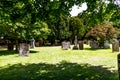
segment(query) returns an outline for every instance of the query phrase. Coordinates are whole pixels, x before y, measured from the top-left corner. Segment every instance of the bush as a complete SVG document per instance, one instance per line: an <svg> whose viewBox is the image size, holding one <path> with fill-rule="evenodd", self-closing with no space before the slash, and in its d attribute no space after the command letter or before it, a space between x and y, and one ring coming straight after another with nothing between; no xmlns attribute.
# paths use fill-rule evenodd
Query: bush
<svg viewBox="0 0 120 80"><path fill-rule="evenodd" d="M98 25L94 27L92 27L90 31L86 34L86 37L91 39L91 38L99 41L100 45L100 46L98 47L103 48L104 44L104 41L113 39L115 34L116 34L116 31L114 27L110 24L104 23L105 24Z"/></svg>

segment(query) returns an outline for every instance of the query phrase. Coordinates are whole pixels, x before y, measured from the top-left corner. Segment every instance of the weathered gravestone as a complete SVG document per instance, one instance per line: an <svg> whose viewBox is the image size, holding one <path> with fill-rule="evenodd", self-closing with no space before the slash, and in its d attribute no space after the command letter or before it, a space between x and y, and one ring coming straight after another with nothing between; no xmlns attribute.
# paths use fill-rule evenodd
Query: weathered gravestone
<svg viewBox="0 0 120 80"><path fill-rule="evenodd" d="M30 45L26 43L20 43L19 52L19 56L29 56L29 51L30 53L29 48L30 50Z"/></svg>
<svg viewBox="0 0 120 80"><path fill-rule="evenodd" d="M70 42L68 41L63 41L62 44L62 49L64 50L68 50L70 47Z"/></svg>
<svg viewBox="0 0 120 80"><path fill-rule="evenodd" d="M118 71L119 79L117 80L120 80L120 54L117 55L118 63Z"/></svg>
<svg viewBox="0 0 120 80"><path fill-rule="evenodd" d="M30 48L35 48L35 40L33 38L30 42Z"/></svg>
<svg viewBox="0 0 120 80"><path fill-rule="evenodd" d="M37 47L41 47L40 46L39 42L35 42L35 46Z"/></svg>
<svg viewBox="0 0 120 80"><path fill-rule="evenodd" d="M82 50L84 49L84 41L80 41L78 42L79 44L79 49Z"/></svg>
<svg viewBox="0 0 120 80"><path fill-rule="evenodd" d="M77 43L78 45L77 36L75 36L75 39L74 44L76 45L73 46L73 50L78 50L78 46Z"/></svg>
<svg viewBox="0 0 120 80"><path fill-rule="evenodd" d="M98 49L99 48L99 44L98 41L94 40L95 41L90 41L90 47L93 49Z"/></svg>
<svg viewBox="0 0 120 80"><path fill-rule="evenodd" d="M107 41L104 42L104 47L105 49L109 49L110 47L110 43Z"/></svg>
<svg viewBox="0 0 120 80"><path fill-rule="evenodd" d="M112 52L119 52L119 41L115 40L114 42L113 40L112 47Z"/></svg>

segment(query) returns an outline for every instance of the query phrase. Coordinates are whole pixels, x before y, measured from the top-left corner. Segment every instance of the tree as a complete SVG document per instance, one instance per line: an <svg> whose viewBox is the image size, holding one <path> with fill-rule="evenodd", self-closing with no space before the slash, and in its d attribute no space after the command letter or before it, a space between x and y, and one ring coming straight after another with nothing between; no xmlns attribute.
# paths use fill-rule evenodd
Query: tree
<svg viewBox="0 0 120 80"><path fill-rule="evenodd" d="M84 27L82 19L81 19L77 17L71 17L69 23L69 28L72 34L71 37L72 41L74 41L75 36L78 36L78 40L79 38L81 40L83 37L85 33L85 27Z"/></svg>
<svg viewBox="0 0 120 80"><path fill-rule="evenodd" d="M119 13L120 15L119 8L120 8L118 4L117 6L114 2L116 1L108 0L95 0L97 1L93 0L85 0L85 1L87 5L87 10L79 14L79 17L85 16L86 18L85 14L86 15L87 13L87 19L86 17L87 21L88 26L92 27L99 24L103 23L104 21L113 22L114 22L114 24L115 26L117 22L119 25L119 19L116 18L119 18Z"/></svg>
<svg viewBox="0 0 120 80"><path fill-rule="evenodd" d="M23 42L25 41L26 42L31 39L34 38L38 37L42 35L43 36L44 34L44 37L40 37L43 38L44 38L48 35L49 31L47 24L45 22L41 22L39 19L39 17L38 19L36 15L37 9L36 11L34 4L33 6L34 1L28 0L19 0L21 1L17 0L6 0L4 1L5 0L1 1L0 8L1 14L0 12L1 16L0 24L1 30L1 36L5 36L3 37L11 42L10 43L14 41L16 41L17 44L19 42L17 41Z"/></svg>
<svg viewBox="0 0 120 80"><path fill-rule="evenodd" d="M98 47L103 48L104 48L104 41L107 40L109 41L114 38L114 36L116 33L115 28L109 23L103 23L102 25L98 25L92 28L91 29L86 35L87 38L92 39L99 41L100 46Z"/></svg>
<svg viewBox="0 0 120 80"><path fill-rule="evenodd" d="M58 39L61 40L69 37L70 35L69 31L67 30L69 30L68 25L68 19L67 19L70 15L70 11L73 5L78 4L76 5L81 5L82 1L83 0L35 0L35 4L34 2L35 7L37 10L37 15L35 15L41 19L39 20L45 21L48 25L51 30L51 32L48 39L51 43L52 44L54 44L56 39L57 41Z"/></svg>

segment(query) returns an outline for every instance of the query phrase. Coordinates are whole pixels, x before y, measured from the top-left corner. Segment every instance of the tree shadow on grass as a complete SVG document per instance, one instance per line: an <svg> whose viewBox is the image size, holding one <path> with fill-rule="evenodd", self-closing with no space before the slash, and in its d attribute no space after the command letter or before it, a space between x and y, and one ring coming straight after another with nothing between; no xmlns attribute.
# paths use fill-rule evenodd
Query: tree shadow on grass
<svg viewBox="0 0 120 80"><path fill-rule="evenodd" d="M114 72L109 71L108 68L105 68L101 66L93 66L89 64L83 64L71 63L63 61L64 62L62 62L58 64L49 64L43 63L35 64L31 64L21 65L23 64L8 65L9 67L2 68L1 66L0 70L0 80L118 80L117 73L117 71L112 71Z"/></svg>
<svg viewBox="0 0 120 80"><path fill-rule="evenodd" d="M97 50L109 50L111 48L107 49L101 48L96 49L88 48L84 48L84 50L96 51Z"/></svg>
<svg viewBox="0 0 120 80"><path fill-rule="evenodd" d="M13 51L4 50L0 50L0 56L5 56L10 55L19 54L19 52ZM39 51L30 50L30 54L33 53L38 53Z"/></svg>
<svg viewBox="0 0 120 80"><path fill-rule="evenodd" d="M39 51L30 50L30 53L38 53Z"/></svg>
<svg viewBox="0 0 120 80"><path fill-rule="evenodd" d="M5 50L0 50L0 56L1 56L5 55L3 56L10 55L19 54L15 51L11 51Z"/></svg>

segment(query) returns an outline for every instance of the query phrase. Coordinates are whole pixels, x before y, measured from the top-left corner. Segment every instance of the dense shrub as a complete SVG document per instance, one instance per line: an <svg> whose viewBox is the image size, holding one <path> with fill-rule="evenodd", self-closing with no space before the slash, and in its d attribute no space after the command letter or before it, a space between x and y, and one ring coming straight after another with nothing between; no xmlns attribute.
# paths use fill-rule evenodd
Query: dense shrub
<svg viewBox="0 0 120 80"><path fill-rule="evenodd" d="M94 27L91 28L91 29L86 35L87 38L92 39L98 40L100 44L100 48L102 48L104 44L105 39L106 40L110 40L113 39L115 34L117 33L115 29L112 25L113 24L109 24L105 23L104 24L98 25Z"/></svg>

